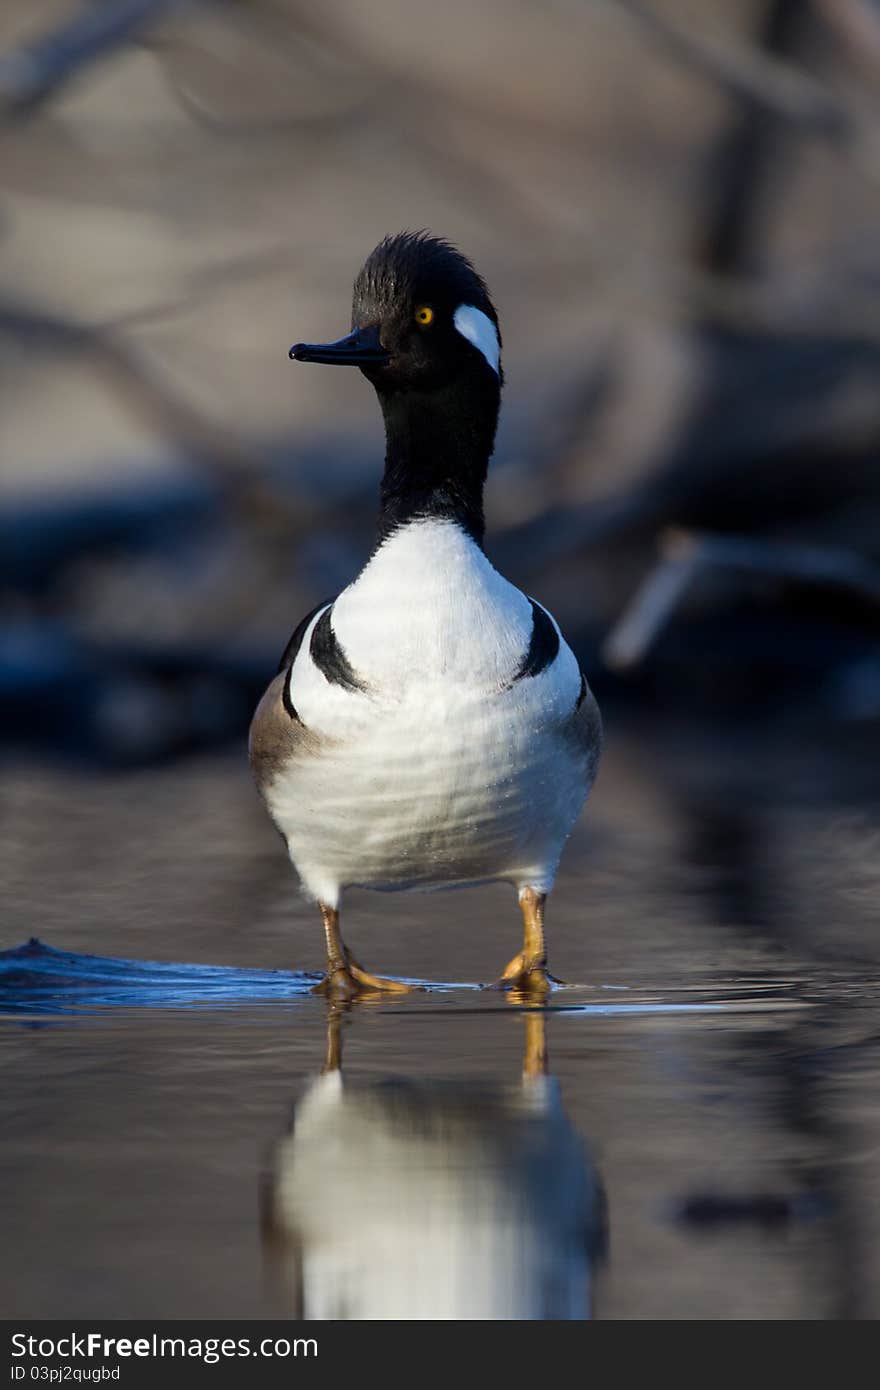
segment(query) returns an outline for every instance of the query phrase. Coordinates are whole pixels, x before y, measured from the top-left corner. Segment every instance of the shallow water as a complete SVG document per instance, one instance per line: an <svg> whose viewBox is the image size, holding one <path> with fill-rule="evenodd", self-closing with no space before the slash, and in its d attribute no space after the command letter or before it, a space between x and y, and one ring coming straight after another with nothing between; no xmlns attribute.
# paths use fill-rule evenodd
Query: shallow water
<svg viewBox="0 0 880 1390"><path fill-rule="evenodd" d="M660 743L622 726L614 735L590 812L573 838L548 919L552 969L571 982L535 1012L476 986L493 977L519 944L516 905L502 888L427 897L353 894L345 917L350 940L370 968L426 982L425 991L332 1013L310 990L320 964L320 929L296 890L237 756L105 780L47 768L17 767L6 776L0 1005L4 1143L0 1152L0 1296L5 1317L252 1317L304 1310L308 1315L665 1318L875 1318L880 1310L880 938L876 928L878 815L857 751L738 736L721 746L668 731Z"/></svg>

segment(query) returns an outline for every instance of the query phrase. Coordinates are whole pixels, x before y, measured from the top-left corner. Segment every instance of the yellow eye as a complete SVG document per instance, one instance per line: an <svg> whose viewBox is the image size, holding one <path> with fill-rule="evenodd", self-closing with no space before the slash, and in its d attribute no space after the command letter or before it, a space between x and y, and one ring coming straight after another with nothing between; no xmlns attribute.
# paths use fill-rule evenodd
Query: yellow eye
<svg viewBox="0 0 880 1390"><path fill-rule="evenodd" d="M426 305L417 308L415 314L416 322L423 327L429 326L433 321L435 316L432 308Z"/></svg>

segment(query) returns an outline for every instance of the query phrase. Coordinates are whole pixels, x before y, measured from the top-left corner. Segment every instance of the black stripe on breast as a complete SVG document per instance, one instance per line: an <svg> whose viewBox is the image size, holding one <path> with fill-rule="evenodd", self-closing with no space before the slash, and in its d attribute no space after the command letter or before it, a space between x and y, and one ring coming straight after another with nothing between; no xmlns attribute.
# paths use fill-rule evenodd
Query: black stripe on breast
<svg viewBox="0 0 880 1390"><path fill-rule="evenodd" d="M287 644L279 663L277 674L292 666L300 649L306 630L317 613L323 608L332 604L333 600L324 600L313 608L300 622L294 630Z"/></svg>
<svg viewBox="0 0 880 1390"><path fill-rule="evenodd" d="M303 723L291 699L290 688L292 668L309 625L318 612L333 601L325 600L313 608L299 623L294 630L286 646L279 663L278 674L286 672L282 687L282 702L285 710L292 720L300 724Z"/></svg>
<svg viewBox="0 0 880 1390"><path fill-rule="evenodd" d="M363 691L367 689L366 683L360 679L351 666L345 653L338 641L332 626L331 616L333 611L331 606L321 616L313 629L310 644L310 658L328 681L351 691Z"/></svg>
<svg viewBox="0 0 880 1390"><path fill-rule="evenodd" d="M292 701L290 690L290 686L292 674L292 665L286 672L282 688L282 702L285 710L292 720L300 724L304 723L303 722L296 709Z"/></svg>
<svg viewBox="0 0 880 1390"><path fill-rule="evenodd" d="M545 610L530 599L533 616L533 625L529 648L511 684L526 677L533 677L539 674L556 659L559 649L559 636L554 624Z"/></svg>

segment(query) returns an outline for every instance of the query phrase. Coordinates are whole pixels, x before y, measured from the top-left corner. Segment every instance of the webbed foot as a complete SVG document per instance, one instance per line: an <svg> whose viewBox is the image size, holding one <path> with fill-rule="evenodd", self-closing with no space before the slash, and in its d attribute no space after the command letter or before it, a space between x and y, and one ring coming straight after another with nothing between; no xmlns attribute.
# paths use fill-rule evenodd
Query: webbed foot
<svg viewBox="0 0 880 1390"><path fill-rule="evenodd" d="M346 947L343 956L331 963L323 980L313 987L312 993L343 1000L383 993L405 993L417 991L420 987L391 978L376 976L365 970L355 959Z"/></svg>
<svg viewBox="0 0 880 1390"><path fill-rule="evenodd" d="M528 958L522 950L509 963L498 980L490 987L517 995L533 997L537 995L543 996L549 993L554 986L564 983L549 973L543 961Z"/></svg>

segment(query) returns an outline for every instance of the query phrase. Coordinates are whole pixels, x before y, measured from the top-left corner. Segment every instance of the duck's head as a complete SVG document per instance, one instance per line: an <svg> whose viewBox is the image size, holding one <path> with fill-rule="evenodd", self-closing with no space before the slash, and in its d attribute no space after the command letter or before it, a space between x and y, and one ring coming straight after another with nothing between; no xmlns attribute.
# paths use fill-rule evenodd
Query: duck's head
<svg viewBox="0 0 880 1390"><path fill-rule="evenodd" d="M430 392L469 382L497 392L502 382L498 320L485 283L465 256L444 240L419 231L385 238L369 256L354 283L351 333L334 343L295 343L289 357L298 361L358 366L382 396L414 392Z"/></svg>

